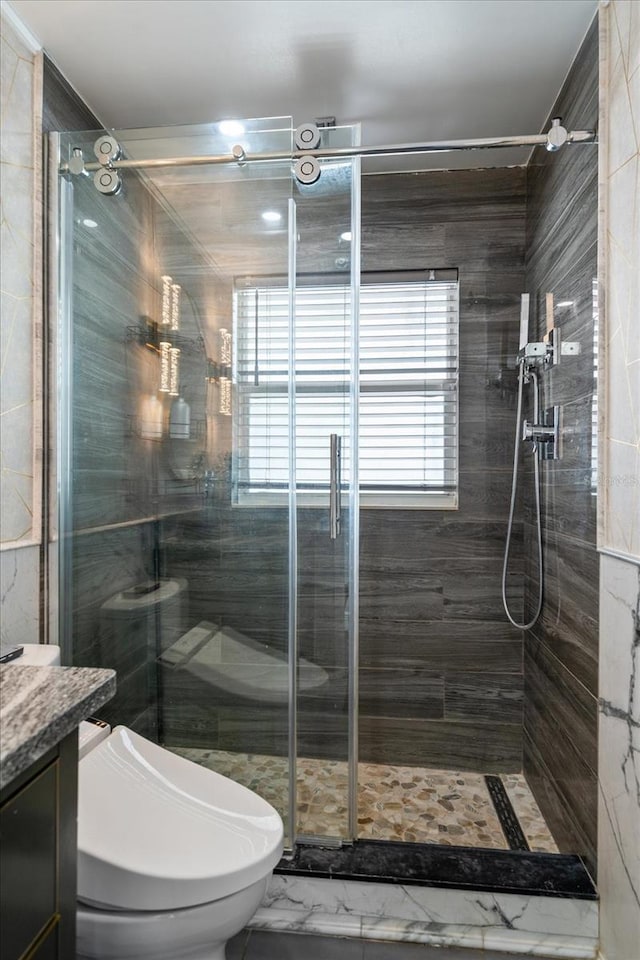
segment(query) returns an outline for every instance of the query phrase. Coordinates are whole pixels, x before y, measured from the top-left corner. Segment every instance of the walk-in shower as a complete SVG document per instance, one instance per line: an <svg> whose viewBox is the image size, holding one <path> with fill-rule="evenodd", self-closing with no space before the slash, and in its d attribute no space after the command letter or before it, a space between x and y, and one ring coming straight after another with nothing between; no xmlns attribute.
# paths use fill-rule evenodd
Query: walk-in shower
<svg viewBox="0 0 640 960"><path fill-rule="evenodd" d="M59 244L57 345L61 371L58 400L61 638L66 662L115 666L120 686L108 714L174 750L242 781L274 803L286 820L289 846L379 840L557 853L559 847L522 773L523 640L497 609L508 590L518 608L506 614L521 631L536 622L542 603L542 535L538 508L539 594L532 613L525 613L523 527L516 515L518 437L512 478L506 453L514 412L521 423L525 382L532 383L533 490L540 506L539 450L561 432L541 412L535 333L516 369L519 295L524 286L526 176L520 167L360 177L360 157L522 145L580 150L594 138L588 130L569 133L555 121L547 135L361 149L358 127L297 128L287 119L247 121L231 140L217 124L158 129L61 133L51 138L52 186Z"/></svg>

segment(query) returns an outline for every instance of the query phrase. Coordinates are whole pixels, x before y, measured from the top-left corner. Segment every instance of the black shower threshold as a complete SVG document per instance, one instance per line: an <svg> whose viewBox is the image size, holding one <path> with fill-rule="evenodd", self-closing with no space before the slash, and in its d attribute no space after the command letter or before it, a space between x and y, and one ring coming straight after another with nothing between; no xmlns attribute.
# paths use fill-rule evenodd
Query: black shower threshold
<svg viewBox="0 0 640 960"><path fill-rule="evenodd" d="M292 857L284 857L275 868L275 874L335 879L438 887L489 892L593 900L597 899L597 892L581 858L575 855L487 849L377 840L361 840L339 848L325 848L317 845L298 843Z"/></svg>

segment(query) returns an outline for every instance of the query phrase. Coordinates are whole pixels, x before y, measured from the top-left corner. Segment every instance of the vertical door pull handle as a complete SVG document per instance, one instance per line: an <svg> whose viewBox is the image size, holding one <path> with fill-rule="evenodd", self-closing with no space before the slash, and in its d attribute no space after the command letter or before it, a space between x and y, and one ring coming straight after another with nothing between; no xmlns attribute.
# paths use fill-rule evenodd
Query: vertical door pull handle
<svg viewBox="0 0 640 960"><path fill-rule="evenodd" d="M329 512L330 539L335 540L340 535L341 513L341 437L336 434L330 434L330 489Z"/></svg>

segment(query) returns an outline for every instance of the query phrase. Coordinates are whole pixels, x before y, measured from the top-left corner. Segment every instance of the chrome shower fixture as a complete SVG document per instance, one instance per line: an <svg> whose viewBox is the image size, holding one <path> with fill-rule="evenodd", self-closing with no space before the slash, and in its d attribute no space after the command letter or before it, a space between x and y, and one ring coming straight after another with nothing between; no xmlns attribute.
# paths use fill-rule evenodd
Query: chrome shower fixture
<svg viewBox="0 0 640 960"><path fill-rule="evenodd" d="M314 156L306 155L299 158L296 162L293 169L294 175L299 183L306 185L314 184L320 178L321 172L321 167L318 161Z"/></svg>
<svg viewBox="0 0 640 960"><path fill-rule="evenodd" d="M122 187L122 179L117 171L108 168L104 168L95 172L93 179L94 184L99 193L109 196L117 195L120 191Z"/></svg>
<svg viewBox="0 0 640 960"><path fill-rule="evenodd" d="M316 124L311 122L307 122L298 126L294 133L294 139L295 145L298 150L314 150L319 147L321 138L320 130Z"/></svg>
<svg viewBox="0 0 640 960"><path fill-rule="evenodd" d="M562 125L561 118L557 117L552 119L552 125L547 134L546 150L550 152L554 152L558 150L567 142L569 135L568 131Z"/></svg>
<svg viewBox="0 0 640 960"><path fill-rule="evenodd" d="M516 367L524 367L525 376L532 369L555 363L554 348L552 341L528 342L519 351L516 358Z"/></svg>
<svg viewBox="0 0 640 960"><path fill-rule="evenodd" d="M562 451L561 447L562 409L558 404L543 411L539 417L540 423L530 423L527 419L523 420L521 438L523 442L531 442L534 446L534 451L537 450L540 460L556 460L561 459Z"/></svg>
<svg viewBox="0 0 640 960"><path fill-rule="evenodd" d="M555 366L559 364L563 356L576 356L580 354L581 348L579 341L563 341L560 327L554 326L544 340L535 342L528 342L519 350L516 359L516 367L524 367L525 382L531 370L546 366Z"/></svg>

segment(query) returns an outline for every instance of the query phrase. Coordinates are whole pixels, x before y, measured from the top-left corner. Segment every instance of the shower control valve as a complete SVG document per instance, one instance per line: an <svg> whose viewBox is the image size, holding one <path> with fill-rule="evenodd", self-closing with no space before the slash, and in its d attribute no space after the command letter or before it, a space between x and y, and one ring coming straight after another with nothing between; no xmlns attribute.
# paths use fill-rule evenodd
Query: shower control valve
<svg viewBox="0 0 640 960"><path fill-rule="evenodd" d="M554 428L539 424L532 424L526 418L523 422L522 441L541 442L549 442L554 440L555 436Z"/></svg>
<svg viewBox="0 0 640 960"><path fill-rule="evenodd" d="M535 444L540 460L556 460L561 459L562 453L562 411L560 406L555 405L542 412L542 422L537 424L524 420L522 431L522 440Z"/></svg>

